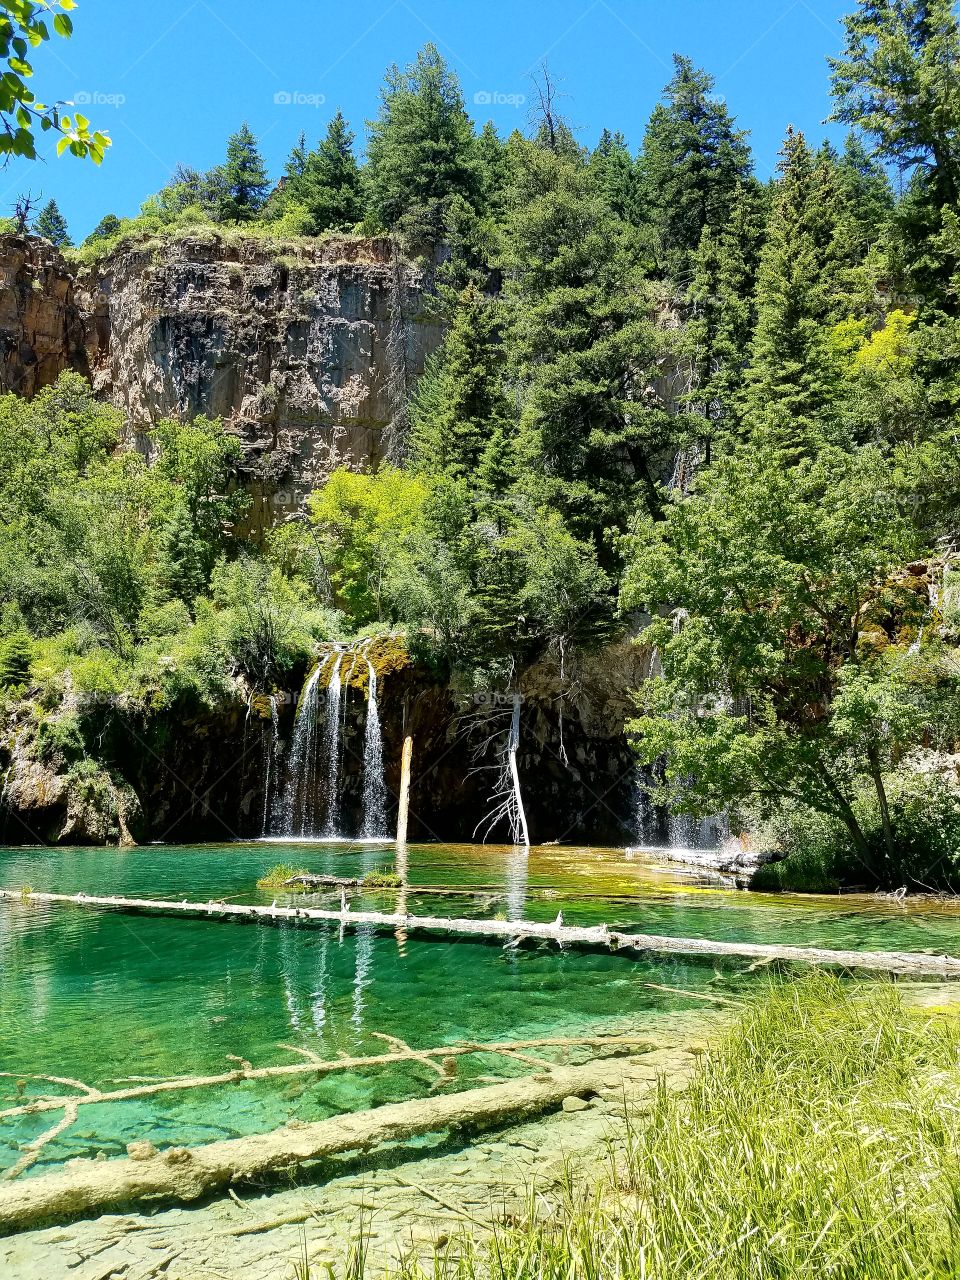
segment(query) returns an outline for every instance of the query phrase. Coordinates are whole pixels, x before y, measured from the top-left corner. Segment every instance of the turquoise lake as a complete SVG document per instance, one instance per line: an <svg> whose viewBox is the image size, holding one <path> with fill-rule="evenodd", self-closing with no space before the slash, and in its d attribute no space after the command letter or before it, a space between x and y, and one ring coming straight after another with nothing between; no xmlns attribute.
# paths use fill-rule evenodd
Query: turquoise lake
<svg viewBox="0 0 960 1280"><path fill-rule="evenodd" d="M728 966L566 951L548 947L511 951L472 942L430 941L364 931L341 938L335 928L273 927L104 913L26 901L0 903L0 1072L0 1107L57 1088L27 1078L32 1075L70 1076L99 1087L122 1088L134 1078L211 1074L231 1069L231 1055L261 1066L297 1060L289 1046L310 1049L324 1058L384 1052L376 1033L401 1037L416 1047L561 1034L631 1033L669 1026L671 1016L711 1006L655 986L734 995L765 979ZM546 848L531 851L438 845L412 846L397 869L395 846L258 843L249 845L115 849L0 849L0 887L73 892L268 903L277 896L255 889L257 879L279 862L317 873L356 877L375 869L399 870L407 881L406 910L416 914L480 914L577 923L601 922L669 935L855 948L960 953L960 910L951 902L903 906L875 898L788 898L717 890L666 867L628 858L622 850ZM178 1145L265 1131L294 1118L309 1120L428 1092L433 1078L421 1065L402 1064L316 1078L294 1077L80 1108L79 1123L47 1148L32 1173L78 1155L119 1154L133 1138ZM14 1163L21 1145L52 1123L46 1114L0 1122L0 1168ZM462 1058L461 1079L523 1070L497 1057ZM444 897L417 895L417 886L483 886L481 894ZM393 908L396 892L355 895L356 908Z"/></svg>

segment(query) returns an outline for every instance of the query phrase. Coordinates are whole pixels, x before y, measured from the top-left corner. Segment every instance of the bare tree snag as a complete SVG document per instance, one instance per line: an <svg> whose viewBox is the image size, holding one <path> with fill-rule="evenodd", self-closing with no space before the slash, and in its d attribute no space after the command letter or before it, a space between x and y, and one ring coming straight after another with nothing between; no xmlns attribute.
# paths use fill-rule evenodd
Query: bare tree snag
<svg viewBox="0 0 960 1280"><path fill-rule="evenodd" d="M413 752L413 736L407 735L404 740L401 762L401 777L398 810L396 841L398 845L405 845L407 837L412 758Z"/></svg>

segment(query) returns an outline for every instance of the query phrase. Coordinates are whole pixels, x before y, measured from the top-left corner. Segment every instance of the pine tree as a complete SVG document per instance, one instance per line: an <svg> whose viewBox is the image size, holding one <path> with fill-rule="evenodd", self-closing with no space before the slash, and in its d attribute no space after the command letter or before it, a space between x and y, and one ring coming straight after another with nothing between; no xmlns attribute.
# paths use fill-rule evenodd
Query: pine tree
<svg viewBox="0 0 960 1280"><path fill-rule="evenodd" d="M109 238L117 233L121 228L121 220L114 214L110 213L105 215L86 239L85 244L92 244L99 240Z"/></svg>
<svg viewBox="0 0 960 1280"><path fill-rule="evenodd" d="M287 189L290 198L303 205L308 215L307 234L318 235L327 230L349 230L363 217L360 171L353 150L354 136L341 112L337 112L331 120L326 134L316 150L306 155L302 173L288 182Z"/></svg>
<svg viewBox="0 0 960 1280"><path fill-rule="evenodd" d="M623 134L619 132L613 133L605 128L590 159L590 170L597 188L611 211L624 220L636 224L640 222L640 205L637 170Z"/></svg>
<svg viewBox="0 0 960 1280"><path fill-rule="evenodd" d="M657 461L683 424L671 416L652 388L657 364L671 338L653 322L650 296L641 269L637 232L610 211L594 187L586 162L528 142L523 163L517 165L518 178L503 264L508 276L507 293L511 306L511 379L524 389L518 452L521 481L536 504L559 509L576 535L609 552L604 530L626 526L639 500L658 509Z"/></svg>
<svg viewBox="0 0 960 1280"><path fill-rule="evenodd" d="M512 432L505 422L496 422L483 450L477 470L477 478L482 490L491 496L502 497L511 491L518 478L516 451L516 443Z"/></svg>
<svg viewBox="0 0 960 1280"><path fill-rule="evenodd" d="M303 174L305 170L309 153L306 143L306 133L301 132L295 145L291 150L284 167L284 177L287 183L295 183Z"/></svg>
<svg viewBox="0 0 960 1280"><path fill-rule="evenodd" d="M49 241L57 247L66 247L72 244L65 219L61 213L55 200L51 199L40 212L34 224L34 233Z"/></svg>
<svg viewBox="0 0 960 1280"><path fill-rule="evenodd" d="M839 232L845 257L856 265L862 263L872 248L884 238L889 229L895 206L893 193L887 172L881 163L870 156L859 134L852 132L846 138L844 149L836 161L835 178L839 200Z"/></svg>
<svg viewBox="0 0 960 1280"><path fill-rule="evenodd" d="M480 192L481 174L473 128L465 109L459 82L434 45L428 43L418 55L416 62L403 71L394 65L387 73L379 119L371 122L366 173L369 209L387 228L398 232L414 245L433 246L442 240L452 218L466 210L475 210Z"/></svg>
<svg viewBox="0 0 960 1280"><path fill-rule="evenodd" d="M659 266L668 279L683 286L689 282L693 256L706 226L720 227L728 216L730 202L738 185L750 175L752 163L745 132L737 130L724 102L711 96L714 80L685 57L675 56L675 75L664 91L665 102L657 105L650 118L639 158L640 196L650 219Z"/></svg>
<svg viewBox="0 0 960 1280"><path fill-rule="evenodd" d="M502 215L510 182L509 144L501 139L492 121L486 121L477 140L476 149L480 175L480 208L487 217L497 218Z"/></svg>
<svg viewBox="0 0 960 1280"><path fill-rule="evenodd" d="M960 26L951 0L860 0L856 12L844 19L846 42L843 56L830 60L833 94L837 105L833 119L853 125L874 141L874 155L906 172L922 171L938 206L956 203L960 192Z"/></svg>
<svg viewBox="0 0 960 1280"><path fill-rule="evenodd" d="M693 278L687 298L688 318L685 334L691 369L690 408L707 422L703 430L709 455L713 441L722 440L731 445L740 432L738 411L755 324L755 284L766 219L765 191L754 179L738 187L732 200L729 217L720 228L706 227L693 260Z"/></svg>
<svg viewBox="0 0 960 1280"><path fill-rule="evenodd" d="M269 190L269 180L265 165L260 155L256 139L246 123L228 140L225 165L221 168L224 190L220 213L222 220L241 222L251 221L263 206Z"/></svg>
<svg viewBox="0 0 960 1280"><path fill-rule="evenodd" d="M497 303L471 284L461 293L443 344L418 386L411 404L411 454L414 467L432 473L443 473L455 478L474 476L483 460L488 440L506 418L508 409L502 386L503 369L502 318Z"/></svg>
<svg viewBox="0 0 960 1280"><path fill-rule="evenodd" d="M832 187L830 166L823 157L813 156L801 132L788 130L758 274L756 329L743 404L748 423L759 436L797 456L819 440L825 428L823 415L834 395L834 369L827 341L827 326L842 314L836 246L836 194Z"/></svg>

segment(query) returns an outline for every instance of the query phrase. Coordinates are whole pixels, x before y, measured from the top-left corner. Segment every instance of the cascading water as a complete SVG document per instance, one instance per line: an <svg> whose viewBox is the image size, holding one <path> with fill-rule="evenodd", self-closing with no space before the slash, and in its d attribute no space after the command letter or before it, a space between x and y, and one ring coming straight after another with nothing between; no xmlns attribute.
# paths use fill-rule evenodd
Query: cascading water
<svg viewBox="0 0 960 1280"><path fill-rule="evenodd" d="M265 737L264 756L264 794L262 828L262 835L269 834L271 827L271 792L275 785L275 777L280 761L279 721L276 696L270 695L270 733Z"/></svg>
<svg viewBox="0 0 960 1280"><path fill-rule="evenodd" d="M322 810L316 782L321 759L326 759L329 749L329 715L323 716L324 698L329 709L330 693L324 690L324 678L329 677L328 683L331 687L336 683L339 692L339 649L335 649L315 666L303 689L296 712L293 732L282 785L275 788L270 825L271 832L278 837L304 837L317 835ZM279 758L279 746L274 753Z"/></svg>
<svg viewBox="0 0 960 1280"><path fill-rule="evenodd" d="M347 700L359 663L368 664L368 691L363 755L361 837L373 840L389 840L382 729L379 713L377 672L368 652L371 641L365 640L350 646L337 645L317 664L306 683L296 715L282 786L275 785L270 822L264 824L274 838L316 838L336 840L343 837L344 758L357 754L350 749L350 731L353 720ZM277 773L277 765L265 762L266 793L263 813L268 811L271 778ZM279 761L283 746L275 741L272 752Z"/></svg>
<svg viewBox="0 0 960 1280"><path fill-rule="evenodd" d="M334 651L332 670L327 688L326 729L326 818L322 835L331 839L339 834L340 805L339 785L341 732L340 711L342 693L341 650Z"/></svg>
<svg viewBox="0 0 960 1280"><path fill-rule="evenodd" d="M719 849L729 836L729 820L726 814L712 815L701 818L686 814L675 814L654 804L650 789L658 781L660 766L654 766L652 770L638 770L636 778L636 802L635 817L637 848L660 852L665 857L685 851L711 851Z"/></svg>
<svg viewBox="0 0 960 1280"><path fill-rule="evenodd" d="M386 789L384 777L383 742L377 699L377 674L372 662L367 657L369 686L364 749L363 822L362 834L365 839L387 838Z"/></svg>

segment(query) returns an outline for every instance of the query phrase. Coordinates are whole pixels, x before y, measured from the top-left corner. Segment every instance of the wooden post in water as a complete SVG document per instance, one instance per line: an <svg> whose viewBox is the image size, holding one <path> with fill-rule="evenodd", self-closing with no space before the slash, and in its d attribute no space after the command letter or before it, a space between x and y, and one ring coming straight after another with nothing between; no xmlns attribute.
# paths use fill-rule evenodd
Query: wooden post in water
<svg viewBox="0 0 960 1280"><path fill-rule="evenodd" d="M401 764L401 775L396 840L398 845L406 845L408 823L410 782L413 748L413 739L411 735L407 735L404 740Z"/></svg>

